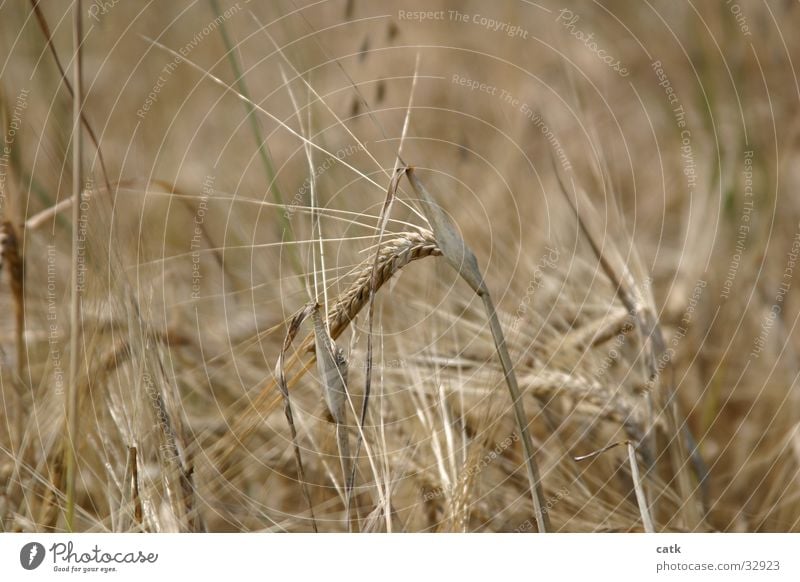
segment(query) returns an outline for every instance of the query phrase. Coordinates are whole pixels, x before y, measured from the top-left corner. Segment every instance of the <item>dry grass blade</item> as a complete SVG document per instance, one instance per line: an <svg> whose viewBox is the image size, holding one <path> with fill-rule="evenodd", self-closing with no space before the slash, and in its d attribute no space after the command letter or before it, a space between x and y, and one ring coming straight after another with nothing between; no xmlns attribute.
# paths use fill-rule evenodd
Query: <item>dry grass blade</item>
<svg viewBox="0 0 800 582"><path fill-rule="evenodd" d="M304 497L308 505L313 530L317 532L318 530L314 514L313 505L305 475L291 404L284 365L285 355L304 320L310 315L314 306L306 306L303 310L293 317L289 324L276 367L277 385L284 401L284 412L290 429L297 471Z"/></svg>
<svg viewBox="0 0 800 582"><path fill-rule="evenodd" d="M629 441L627 445L628 454L631 467L631 474L637 501L641 516L644 529L646 533L654 533L655 531L649 509L649 507L645 493L641 483L636 456L636 452L633 443Z"/></svg>
<svg viewBox="0 0 800 582"><path fill-rule="evenodd" d="M548 516L544 509L544 499L540 475L528 426L529 422L523 403L502 329L492 299L482 276L475 256L458 233L443 210L433 199L411 167L406 173L413 188L423 205L424 211L433 229L434 235L445 258L456 271L472 288L483 301L495 345L503 370L512 401L517 424L521 434L536 522L540 533L545 533L551 530Z"/></svg>
<svg viewBox="0 0 800 582"><path fill-rule="evenodd" d="M50 454L46 466L46 480L36 486L34 490L41 490L41 494L37 491L33 495L42 500L35 523L40 524L42 531L55 532L63 500L62 495L64 474L63 455L59 446Z"/></svg>
<svg viewBox="0 0 800 582"><path fill-rule="evenodd" d="M66 412L67 426L65 442L67 491L66 523L68 531L74 531L76 460L76 444L78 436L78 425L77 404L79 396L78 391L79 342L81 295L79 284L79 269L81 259L79 245L79 230L81 198L83 184L82 149L82 137L81 126L83 98L81 56L82 34L82 2L77 0L73 6L74 16L73 45L75 53L74 57L73 128L72 134L73 172L72 239L71 280L69 377Z"/></svg>
<svg viewBox="0 0 800 582"><path fill-rule="evenodd" d="M343 351L331 339L326 329L319 312L319 306L315 304L312 314L314 326L316 360L318 372L323 387L326 404L335 424L343 482L348 482L353 462L350 451L347 427L347 407L348 403L347 386L347 364ZM346 522L350 528L350 490L346 488L345 497Z"/></svg>
<svg viewBox="0 0 800 582"><path fill-rule="evenodd" d="M137 447L132 445L129 449L129 462L131 469L130 475L131 483L131 499L134 509L134 520L138 527L142 525L142 506L140 496L140 492L138 468L138 462Z"/></svg>
<svg viewBox="0 0 800 582"><path fill-rule="evenodd" d="M635 494L644 530L648 533L654 533L655 531L646 495L642 485L636 457L636 448L633 442L628 440L611 443L600 449L584 455L574 457L574 461L582 461L592 459L601 455L608 451L620 446L626 446L629 461L631 469L631 475Z"/></svg>
<svg viewBox="0 0 800 582"><path fill-rule="evenodd" d="M135 524L136 528L141 528L143 519L143 513L140 493L137 446L129 446L128 451L125 468L120 511L120 519L119 526L116 531L130 531L131 522Z"/></svg>

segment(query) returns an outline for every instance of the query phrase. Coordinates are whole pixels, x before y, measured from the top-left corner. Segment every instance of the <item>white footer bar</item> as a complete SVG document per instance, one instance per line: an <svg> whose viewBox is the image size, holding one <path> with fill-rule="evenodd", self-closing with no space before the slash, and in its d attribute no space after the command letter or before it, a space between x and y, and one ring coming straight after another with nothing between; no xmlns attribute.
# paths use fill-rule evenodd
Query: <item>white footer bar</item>
<svg viewBox="0 0 800 582"><path fill-rule="evenodd" d="M121 581L166 580L187 575L233 582L247 576L286 581L299 580L405 582L460 579L489 581L596 578L600 574L619 580L741 580L800 581L800 534L550 534L389 534L366 535L350 534L0 534L0 570L3 580L106 580Z"/></svg>

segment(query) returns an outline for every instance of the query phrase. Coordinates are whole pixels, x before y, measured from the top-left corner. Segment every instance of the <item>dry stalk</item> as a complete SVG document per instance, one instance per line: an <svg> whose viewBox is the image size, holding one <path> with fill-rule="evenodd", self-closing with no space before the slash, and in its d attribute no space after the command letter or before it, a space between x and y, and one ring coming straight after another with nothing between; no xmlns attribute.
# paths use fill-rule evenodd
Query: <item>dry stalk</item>
<svg viewBox="0 0 800 582"><path fill-rule="evenodd" d="M433 228L434 235L444 257L451 266L482 300L497 354L504 372L504 376L509 392L515 417L521 436L533 507L539 533L545 533L550 531L549 517L544 509L544 494L532 439L528 427L529 423L504 335L491 295L478 266L477 259L442 208L438 205L417 176L413 168L407 167L406 175L423 206L426 217Z"/></svg>
<svg viewBox="0 0 800 582"><path fill-rule="evenodd" d="M355 464L351 456L347 428L347 402L348 398L347 389L348 364L343 351L330 338L319 313L319 306L315 305L312 315L313 319L315 339L315 350L318 373L323 385L324 396L328 409L335 424L339 457L342 471L343 481L346 485L345 498L345 522L349 529L352 525L350 518L350 493L349 482L351 470L355 471Z"/></svg>
<svg viewBox="0 0 800 582"><path fill-rule="evenodd" d="M644 529L648 533L654 533L655 531L649 509L649 505L640 479L634 444L629 441L627 445L629 460L631 467L631 474L637 501Z"/></svg>
<svg viewBox="0 0 800 582"><path fill-rule="evenodd" d="M73 158L72 181L73 179L72 233L70 327L69 378L67 397L65 446L66 458L66 525L68 531L74 532L76 464L76 444L78 436L78 421L77 408L78 398L79 338L81 303L79 284L79 228L81 199L83 179L81 126L83 98L81 56L82 36L82 2L77 0L73 7L73 45L74 49L73 70L74 77L72 147Z"/></svg>
<svg viewBox="0 0 800 582"><path fill-rule="evenodd" d="M290 320L276 367L277 386L284 403L284 413L290 430L298 477L304 497L308 506L313 532L318 532L313 506L313 502L309 491L302 460L294 419L285 371L285 355L292 343L304 320L310 315L311 311L317 305L308 305Z"/></svg>
<svg viewBox="0 0 800 582"><path fill-rule="evenodd" d="M128 451L122 492L121 509L120 513L122 521L119 531L129 531L131 516L137 528L141 528L143 520L143 510L140 495L140 490L138 470L138 450L136 446L128 446ZM132 512L128 509L132 507Z"/></svg>

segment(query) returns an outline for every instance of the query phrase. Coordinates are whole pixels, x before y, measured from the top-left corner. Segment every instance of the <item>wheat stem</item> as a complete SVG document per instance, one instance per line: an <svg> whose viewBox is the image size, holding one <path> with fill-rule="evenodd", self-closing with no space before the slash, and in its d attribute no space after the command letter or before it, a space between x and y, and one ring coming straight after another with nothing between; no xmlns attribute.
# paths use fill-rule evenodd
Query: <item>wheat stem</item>
<svg viewBox="0 0 800 582"><path fill-rule="evenodd" d="M69 373L66 417L67 429L65 449L66 459L66 526L68 531L74 532L76 464L76 452L75 445L78 434L78 417L77 412L78 390L79 342L81 298L79 284L79 239L82 186L83 179L81 117L83 88L81 71L82 9L81 0L76 0L73 6L74 14L73 40L75 53L74 57L73 132L73 188L71 270L70 336Z"/></svg>

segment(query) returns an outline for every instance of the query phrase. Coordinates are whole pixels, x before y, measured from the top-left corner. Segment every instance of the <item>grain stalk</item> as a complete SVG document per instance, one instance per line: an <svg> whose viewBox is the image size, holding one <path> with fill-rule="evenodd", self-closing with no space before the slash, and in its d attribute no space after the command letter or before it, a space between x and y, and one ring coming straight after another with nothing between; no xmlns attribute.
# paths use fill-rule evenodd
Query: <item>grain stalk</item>
<svg viewBox="0 0 800 582"><path fill-rule="evenodd" d="M313 307L312 313L315 341L315 351L318 374L323 385L324 397L335 426L343 483L348 483L354 461L351 456L347 428L347 403L348 399L347 388L347 362L343 352L331 339L319 312L319 304ZM350 490L346 487L345 494L345 521L348 528L352 530L352 525L350 517Z"/></svg>
<svg viewBox="0 0 800 582"><path fill-rule="evenodd" d="M634 445L628 440L627 447L628 455L631 468L631 476L633 481L637 502L639 508L642 521L645 532L650 533L655 532L646 496L640 478Z"/></svg>
<svg viewBox="0 0 800 582"><path fill-rule="evenodd" d="M78 417L77 413L79 361L78 357L81 304L79 281L79 228L82 188L83 182L81 118L83 89L82 84L81 55L82 33L82 0L76 0L73 9L74 84L73 105L73 184L71 278L69 377L67 399L66 421L67 427L65 448L66 458L66 526L68 531L74 532L76 464L76 451L75 446L78 436Z"/></svg>
<svg viewBox="0 0 800 582"><path fill-rule="evenodd" d="M309 491L302 460L293 414L286 376L285 355L304 320L310 315L313 306L307 306L293 317L289 323L286 334L276 367L277 386L284 403L284 413L290 429L292 443L298 475L301 485L302 492L308 506L311 523L314 532L319 532L314 513L313 502Z"/></svg>
<svg viewBox="0 0 800 582"><path fill-rule="evenodd" d="M636 443L630 440L623 440L606 445L600 449L587 454L574 457L574 461L578 462L593 459L619 446L625 446L627 451L634 491L643 527L646 533L654 533L655 531L646 494L644 490L638 468L638 463L636 457Z"/></svg>
<svg viewBox="0 0 800 582"><path fill-rule="evenodd" d="M405 173L423 206L424 212L433 230L435 238L444 257L451 266L481 299L486 310L490 328L512 401L515 417L521 435L535 517L540 534L550 531L549 517L544 509L544 500L539 469L535 456L535 451L528 427L529 423L506 344L505 337L490 294L478 266L476 257L459 234L449 218L433 198L416 175L414 169L409 167Z"/></svg>

